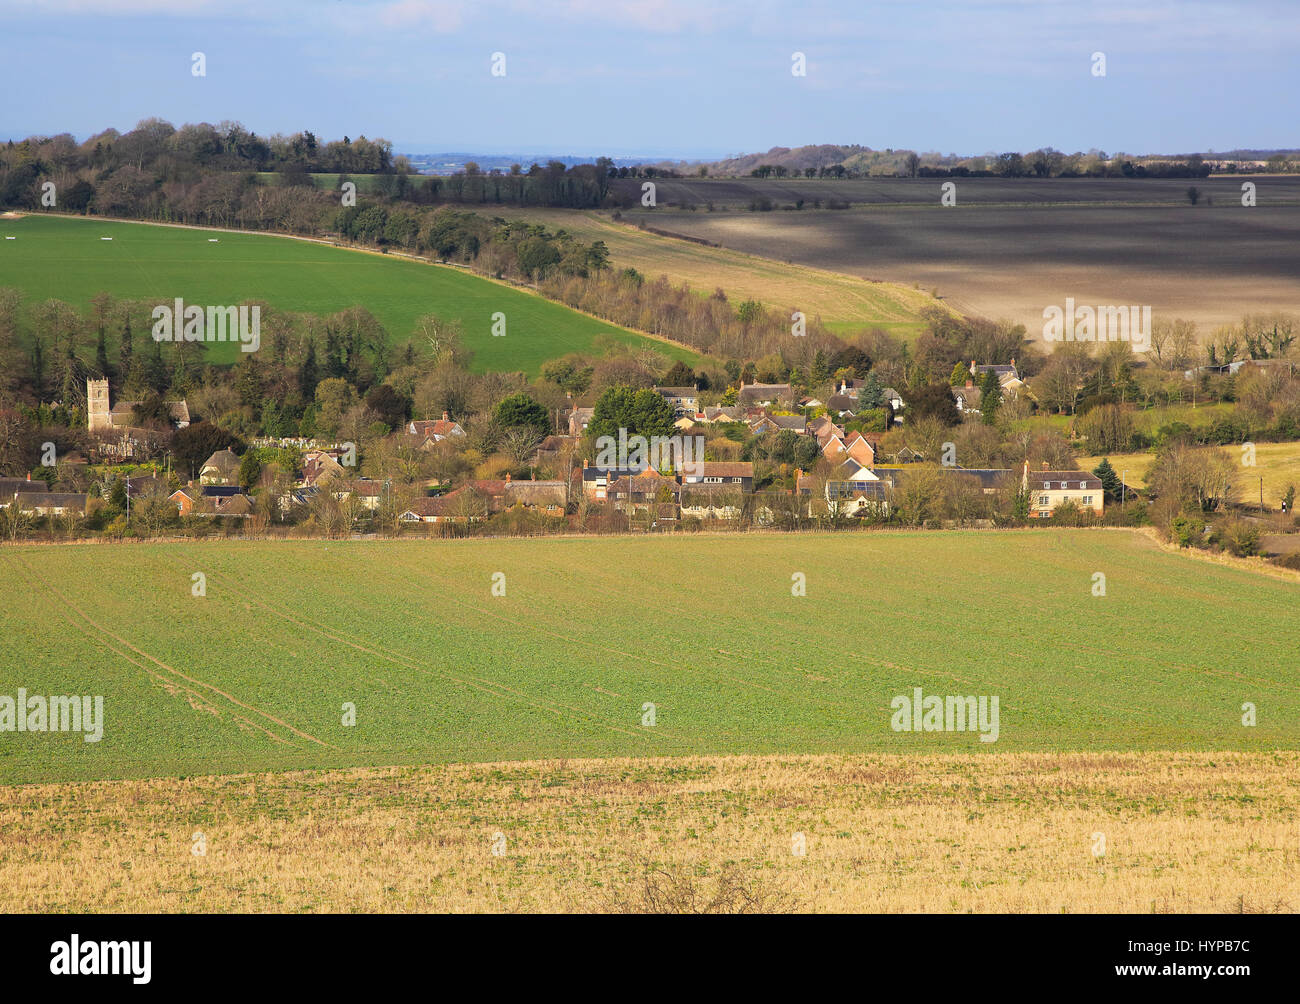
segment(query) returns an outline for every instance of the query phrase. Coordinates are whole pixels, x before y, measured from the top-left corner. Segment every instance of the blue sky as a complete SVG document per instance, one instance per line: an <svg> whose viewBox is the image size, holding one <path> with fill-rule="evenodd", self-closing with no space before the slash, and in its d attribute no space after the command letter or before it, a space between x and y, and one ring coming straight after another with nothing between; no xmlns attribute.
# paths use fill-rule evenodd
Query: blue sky
<svg viewBox="0 0 1300 1004"><path fill-rule="evenodd" d="M1 0L0 138L70 131L80 139L109 125L124 131L149 115L181 122L235 120L262 134L310 129L323 138L383 136L402 152L518 152L706 157L825 142L970 154L1037 147L1131 153L1299 146L1300 0L1189 2L1163 0L754 0L269 0ZM191 76L191 53L206 53L207 76ZM791 75L792 52L806 53L807 77ZM1106 78L1091 75L1091 54L1106 53ZM489 74L493 52L506 55L506 76Z"/></svg>

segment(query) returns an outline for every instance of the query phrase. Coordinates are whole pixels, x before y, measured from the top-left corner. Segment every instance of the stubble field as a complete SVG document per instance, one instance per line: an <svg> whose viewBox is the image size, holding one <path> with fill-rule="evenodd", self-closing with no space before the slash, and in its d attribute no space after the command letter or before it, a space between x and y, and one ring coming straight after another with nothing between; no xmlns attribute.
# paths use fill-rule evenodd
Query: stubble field
<svg viewBox="0 0 1300 1004"><path fill-rule="evenodd" d="M503 911L770 912L1293 912L1300 907L1300 758L1295 754L997 754L985 755L750 757L567 761L394 768L0 788L0 911L474 912Z"/></svg>

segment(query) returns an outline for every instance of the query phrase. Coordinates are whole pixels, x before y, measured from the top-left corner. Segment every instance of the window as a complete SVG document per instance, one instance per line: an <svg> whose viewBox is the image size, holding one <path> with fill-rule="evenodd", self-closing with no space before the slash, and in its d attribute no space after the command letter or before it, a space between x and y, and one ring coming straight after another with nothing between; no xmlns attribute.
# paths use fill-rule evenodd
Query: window
<svg viewBox="0 0 1300 1004"><path fill-rule="evenodd" d="M1091 506L1093 503L1093 497L1088 495L1084 495L1082 501L1085 506Z"/></svg>
<svg viewBox="0 0 1300 1004"><path fill-rule="evenodd" d="M1043 485L1044 490L1050 490L1050 482L1044 480Z"/></svg>

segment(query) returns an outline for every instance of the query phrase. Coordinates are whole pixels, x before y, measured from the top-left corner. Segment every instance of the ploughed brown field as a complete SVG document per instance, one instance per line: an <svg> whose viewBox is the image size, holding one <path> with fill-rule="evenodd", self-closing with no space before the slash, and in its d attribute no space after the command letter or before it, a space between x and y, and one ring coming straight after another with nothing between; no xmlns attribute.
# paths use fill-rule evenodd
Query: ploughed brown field
<svg viewBox="0 0 1300 1004"><path fill-rule="evenodd" d="M0 911L607 911L706 912L774 911L1292 912L1300 906L1300 761L1298 753L1024 753L977 755L759 756L541 761L0 787Z"/></svg>
<svg viewBox="0 0 1300 1004"><path fill-rule="evenodd" d="M957 206L940 206L941 179L873 179L849 182L816 181L670 180L659 182L659 208L624 210L623 218L739 251L865 278L920 286L964 313L1025 323L1031 337L1041 338L1043 309L1072 297L1078 305L1150 305L1154 315L1196 320L1203 335L1252 311L1300 311L1300 177L1223 177L1204 179L955 179ZM747 211L750 200L766 195L779 207L805 198L803 210ZM852 201L849 210L811 209L814 198ZM1255 208L1241 206L1241 183L1247 179L1257 185ZM1194 208L1184 194L1193 184L1203 195Z"/></svg>

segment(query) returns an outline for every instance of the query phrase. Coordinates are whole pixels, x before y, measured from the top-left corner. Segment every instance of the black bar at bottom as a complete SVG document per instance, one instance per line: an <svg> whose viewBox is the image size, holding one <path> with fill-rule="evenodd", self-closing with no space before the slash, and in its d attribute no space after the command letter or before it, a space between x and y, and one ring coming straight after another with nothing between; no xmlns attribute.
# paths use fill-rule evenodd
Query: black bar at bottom
<svg viewBox="0 0 1300 1004"><path fill-rule="evenodd" d="M803 981L850 973L856 986L947 989L1077 987L1163 979L1183 990L1196 983L1223 993L1261 976L1279 981L1295 969L1296 915L751 917L743 918L295 915L0 916L0 974L7 993L26 986L77 991L114 985L128 992L157 990L346 991L416 981L433 987L454 972L459 984L491 991L513 981L536 991L539 980L572 984L575 979L594 990L593 978L631 981L631 985L688 978L694 993L713 982L733 993L741 985L772 989L771 978L786 973Z"/></svg>

